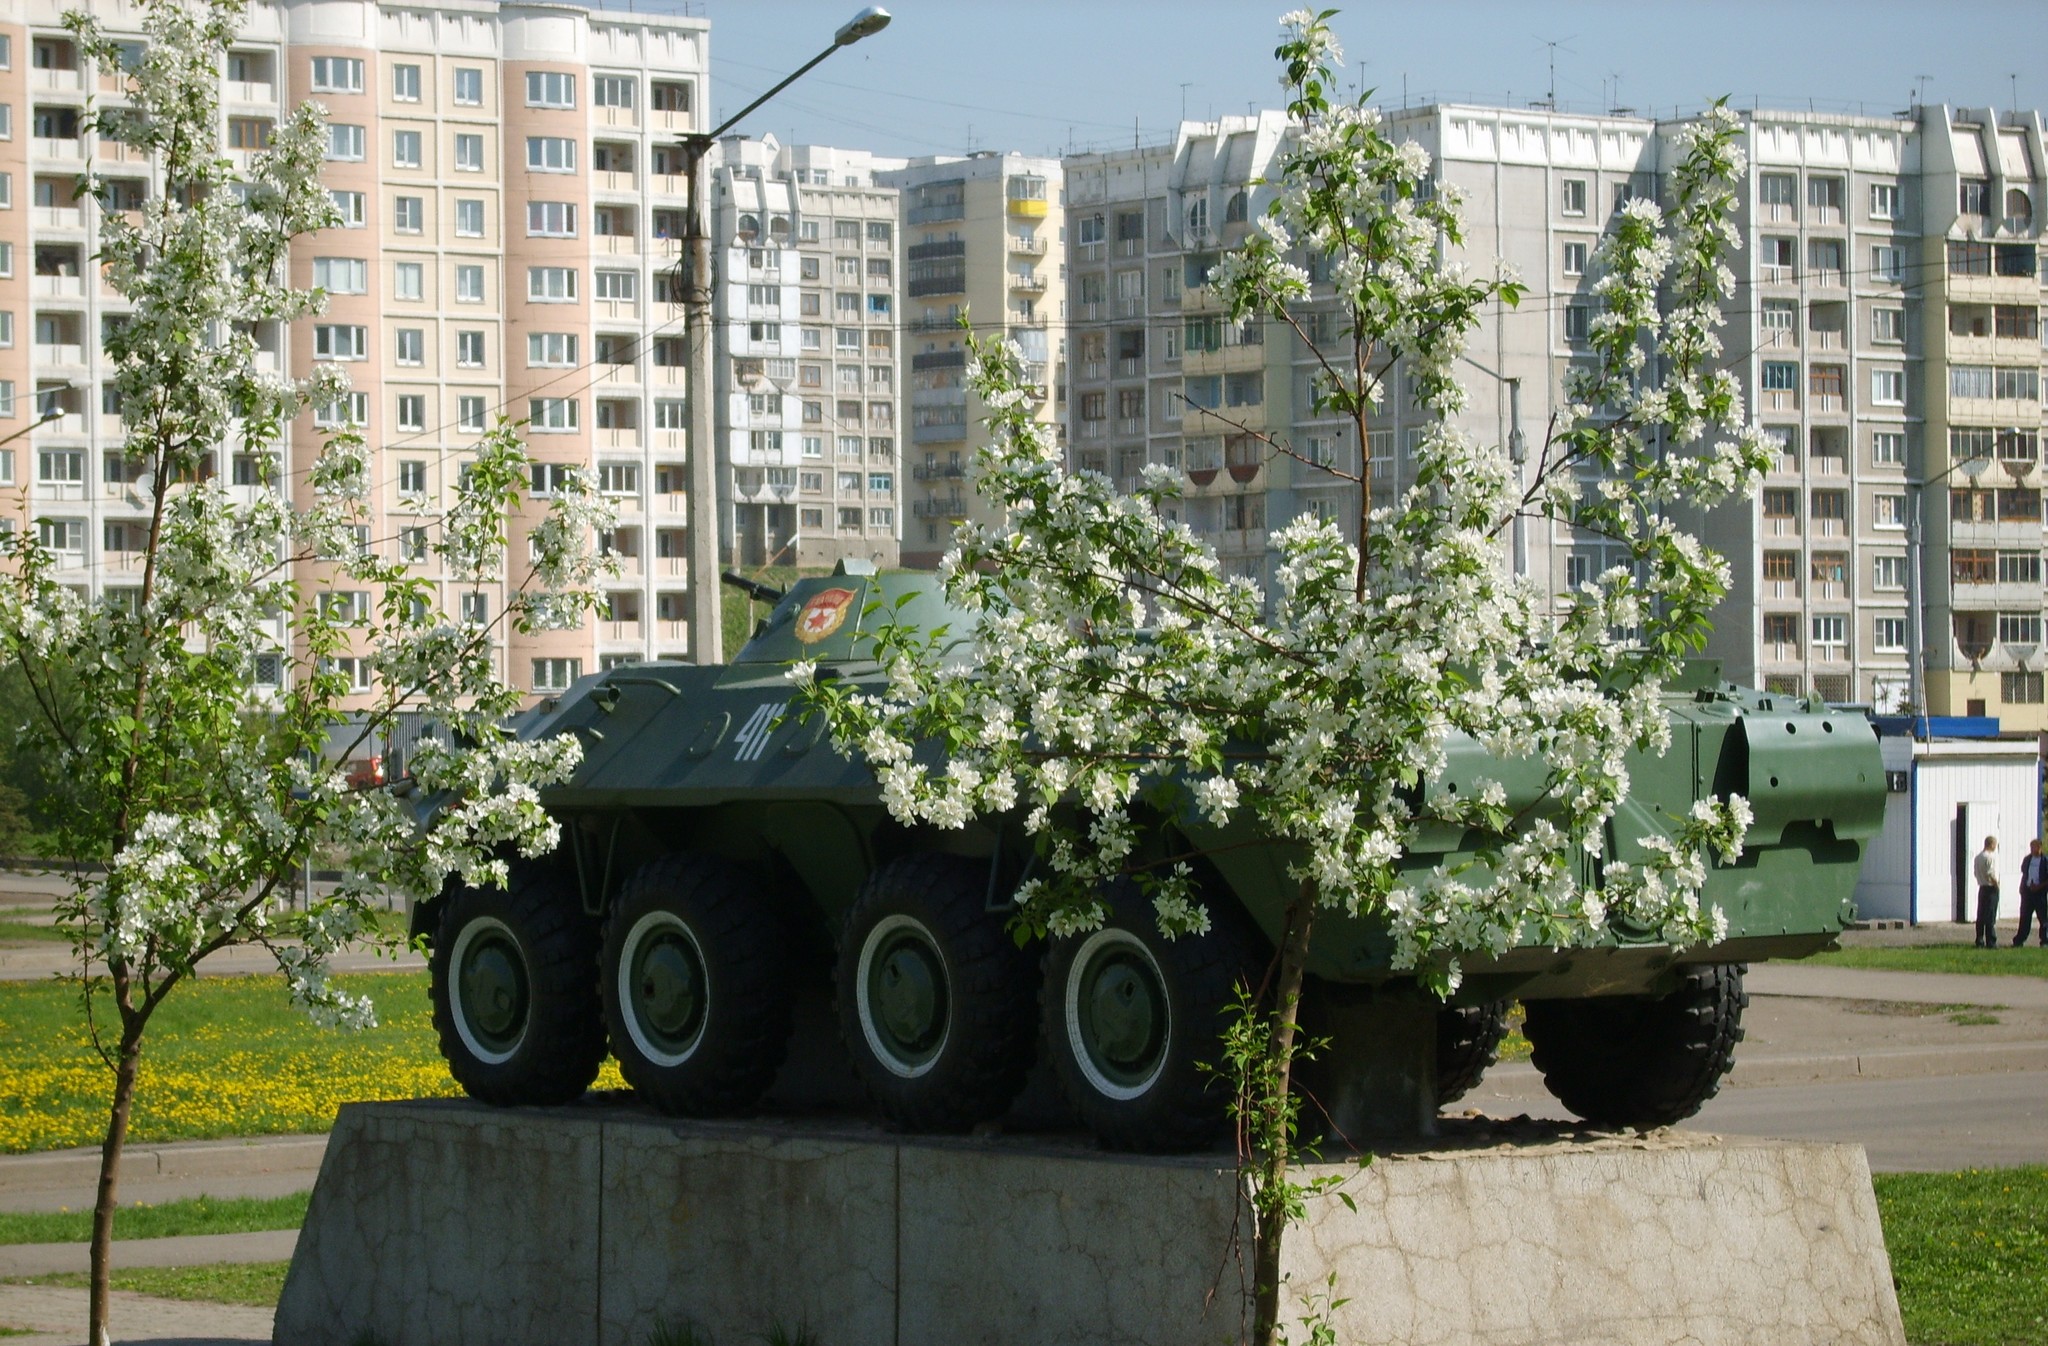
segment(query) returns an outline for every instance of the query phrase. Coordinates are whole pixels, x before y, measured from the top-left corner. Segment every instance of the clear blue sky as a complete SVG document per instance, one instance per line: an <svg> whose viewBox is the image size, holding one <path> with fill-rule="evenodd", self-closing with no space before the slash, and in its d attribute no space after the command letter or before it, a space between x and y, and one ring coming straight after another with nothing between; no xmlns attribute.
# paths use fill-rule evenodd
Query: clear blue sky
<svg viewBox="0 0 2048 1346"><path fill-rule="evenodd" d="M1444 3L1433 0L1372 0L1345 6L1335 22L1346 52L1343 80L1374 88L1383 103L1433 98L1521 104L1547 93L1551 41L1556 41L1556 97L1569 110L1692 108L1724 92L1742 103L1884 113L1904 108L1919 87L1928 102L2008 106L2033 107L2048 105L2048 3L2043 0L1915 0L1688 0ZM891 28L835 55L748 120L749 133L905 155L990 149L1043 153L1124 145L1163 140L1183 113L1198 119L1279 103L1273 59L1280 0L894 0ZM704 15L712 19L713 111L720 120L821 49L865 0L606 0L613 5Z"/></svg>

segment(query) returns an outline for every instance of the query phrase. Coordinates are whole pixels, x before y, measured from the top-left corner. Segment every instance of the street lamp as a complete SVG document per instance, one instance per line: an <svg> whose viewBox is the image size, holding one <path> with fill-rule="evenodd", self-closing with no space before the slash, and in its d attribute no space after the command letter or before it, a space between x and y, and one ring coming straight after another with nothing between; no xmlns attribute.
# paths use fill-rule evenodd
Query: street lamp
<svg viewBox="0 0 2048 1346"><path fill-rule="evenodd" d="M1907 572L1909 616L1909 701L1914 720L1915 739L1925 739L1928 716L1924 690L1924 668L1926 653L1921 577L1925 488L1937 485L1960 470L1973 479L1987 468L1991 460L1988 454L1979 453L1959 460L1937 475L1923 481L1905 481L1908 494L1907 520Z"/></svg>
<svg viewBox="0 0 2048 1346"><path fill-rule="evenodd" d="M708 220L708 154L715 142L741 120L836 51L884 29L892 17L879 5L864 8L836 31L831 45L709 132L690 134L681 143L684 171L690 183L685 225L685 258L682 284L689 379L690 599L689 622L692 657L700 664L723 662L719 579L719 519L716 435L711 392L714 370L711 324L711 265Z"/></svg>
<svg viewBox="0 0 2048 1346"><path fill-rule="evenodd" d="M63 407L53 401L46 405L43 411L26 425L15 431L0 438L0 449L9 444L29 434L34 430L50 422L61 418L65 413ZM61 390L47 390L51 392L69 390L68 386Z"/></svg>
<svg viewBox="0 0 2048 1346"><path fill-rule="evenodd" d="M1517 499L1516 509L1511 522L1511 549L1513 572L1517 577L1527 577L1529 564L1525 514L1519 494L1525 490L1525 467L1527 460L1527 442L1522 428L1521 409L1521 377L1505 375L1467 356L1460 356L1467 363L1506 386L1509 394L1509 432L1507 442L1510 461L1513 466ZM1361 488L1369 490L1369 479Z"/></svg>

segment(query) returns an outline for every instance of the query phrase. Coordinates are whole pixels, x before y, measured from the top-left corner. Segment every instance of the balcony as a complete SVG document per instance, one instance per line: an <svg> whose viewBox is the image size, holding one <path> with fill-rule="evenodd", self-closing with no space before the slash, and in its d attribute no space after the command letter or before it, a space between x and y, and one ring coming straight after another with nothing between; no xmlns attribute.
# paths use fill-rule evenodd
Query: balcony
<svg viewBox="0 0 2048 1346"><path fill-rule="evenodd" d="M277 99L275 84L265 81L224 81L223 86L223 97L230 102L256 103L275 106Z"/></svg>
<svg viewBox="0 0 2048 1346"><path fill-rule="evenodd" d="M85 362L84 348L80 344L38 342L34 346L34 355L39 365L83 366Z"/></svg>
<svg viewBox="0 0 2048 1346"><path fill-rule="evenodd" d="M948 464L926 463L914 465L912 471L913 478L920 481L935 480L959 480L966 476L966 468L959 464Z"/></svg>
<svg viewBox="0 0 2048 1346"><path fill-rule="evenodd" d="M62 69L36 68L31 71L31 89L36 91L83 92L87 89L83 71L76 68Z"/></svg>
<svg viewBox="0 0 2048 1346"><path fill-rule="evenodd" d="M81 162L85 156L83 141L76 137L50 137L38 136L33 139L33 153L38 159L62 161L68 163Z"/></svg>
<svg viewBox="0 0 2048 1346"><path fill-rule="evenodd" d="M908 214L908 223L913 226L924 224L963 220L965 216L964 197L912 206Z"/></svg>
<svg viewBox="0 0 2048 1346"><path fill-rule="evenodd" d="M83 209L77 206L41 206L33 208L31 214L33 222L38 229L82 230L84 226Z"/></svg>
<svg viewBox="0 0 2048 1346"><path fill-rule="evenodd" d="M1035 294L1043 293L1047 288L1047 282L1044 277L1035 273L1029 274L1013 274L1010 279L1009 287L1012 291Z"/></svg>
<svg viewBox="0 0 2048 1346"><path fill-rule="evenodd" d="M1010 197L1008 201L1008 213L1016 218L1037 219L1046 218L1049 212L1047 200L1040 198Z"/></svg>
<svg viewBox="0 0 2048 1346"><path fill-rule="evenodd" d="M1043 257L1048 249L1046 241L1035 236L1027 237L1011 234L1007 250L1013 254L1022 256Z"/></svg>
<svg viewBox="0 0 2048 1346"><path fill-rule="evenodd" d="M75 275L39 275L33 276L31 293L36 297L84 299L85 295L85 283L83 277Z"/></svg>
<svg viewBox="0 0 2048 1346"><path fill-rule="evenodd" d="M912 506L914 517L929 519L948 519L957 520L967 518L967 505L963 496L953 496L914 501Z"/></svg>

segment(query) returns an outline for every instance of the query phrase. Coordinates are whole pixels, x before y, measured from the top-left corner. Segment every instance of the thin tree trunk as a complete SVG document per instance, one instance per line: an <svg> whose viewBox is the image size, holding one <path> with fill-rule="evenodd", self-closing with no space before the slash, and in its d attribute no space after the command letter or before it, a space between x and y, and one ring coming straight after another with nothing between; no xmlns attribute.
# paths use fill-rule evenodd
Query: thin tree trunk
<svg viewBox="0 0 2048 1346"><path fill-rule="evenodd" d="M90 1243L89 1346L110 1346L110 1276L111 1246L120 1166L137 1081L144 1017L122 1006L122 1032L115 1065L115 1088L108 1129L103 1145ZM119 994L125 1000L125 988Z"/></svg>
<svg viewBox="0 0 2048 1346"><path fill-rule="evenodd" d="M1279 977L1273 1022L1267 1046L1267 1060L1271 1064L1270 1093L1256 1105L1268 1111L1270 1148L1259 1164L1259 1190L1254 1199L1254 1245L1253 1268L1254 1311L1253 1346L1273 1346L1279 1325L1282 1241L1288 1221L1286 1197L1281 1189L1286 1181L1291 1150L1288 1129L1276 1115L1283 1109L1291 1086L1291 1067L1294 1060L1298 1011L1315 908L1314 883L1304 880L1288 917L1280 951Z"/></svg>

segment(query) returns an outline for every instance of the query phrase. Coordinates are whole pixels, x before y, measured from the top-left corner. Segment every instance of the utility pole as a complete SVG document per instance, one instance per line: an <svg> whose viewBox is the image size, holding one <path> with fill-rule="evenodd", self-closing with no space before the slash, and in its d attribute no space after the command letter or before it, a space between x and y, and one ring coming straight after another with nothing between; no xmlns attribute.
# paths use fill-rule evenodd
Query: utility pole
<svg viewBox="0 0 2048 1346"><path fill-rule="evenodd" d="M837 30L832 44L711 131L689 134L680 146L690 187L685 222L683 293L689 405L689 627L691 658L698 664L723 663L719 541L720 491L714 394L715 373L712 316L713 282L709 220L709 154L718 139L751 113L833 53L887 27L892 17L880 6L868 6Z"/></svg>

